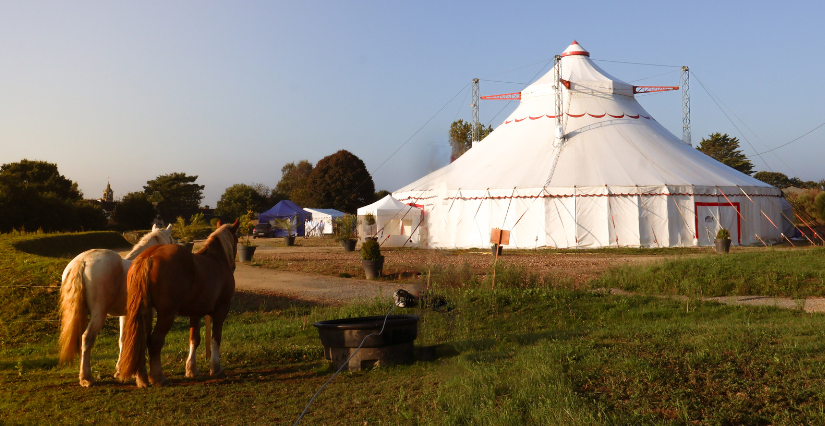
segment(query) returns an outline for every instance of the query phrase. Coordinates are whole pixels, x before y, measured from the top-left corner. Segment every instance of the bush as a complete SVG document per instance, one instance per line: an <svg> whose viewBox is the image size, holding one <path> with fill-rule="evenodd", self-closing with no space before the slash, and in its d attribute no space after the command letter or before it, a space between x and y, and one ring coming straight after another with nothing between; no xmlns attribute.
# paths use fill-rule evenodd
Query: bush
<svg viewBox="0 0 825 426"><path fill-rule="evenodd" d="M362 244L361 251L361 256L362 260L369 260L369 261L382 259L380 258L384 257L381 255L379 243L373 240L367 240Z"/></svg>
<svg viewBox="0 0 825 426"><path fill-rule="evenodd" d="M356 230L358 225L356 216L348 214L336 219L336 227L335 232L336 240L340 241L344 241L356 238Z"/></svg>
<svg viewBox="0 0 825 426"><path fill-rule="evenodd" d="M720 239L721 240L726 239L730 239L730 234L728 230L724 228L721 228L718 232L716 236L716 239Z"/></svg>

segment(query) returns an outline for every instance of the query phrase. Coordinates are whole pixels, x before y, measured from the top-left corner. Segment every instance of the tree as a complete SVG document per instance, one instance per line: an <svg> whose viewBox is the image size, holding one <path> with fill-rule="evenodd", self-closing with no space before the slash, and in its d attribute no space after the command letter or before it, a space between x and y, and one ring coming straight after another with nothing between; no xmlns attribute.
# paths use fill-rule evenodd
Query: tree
<svg viewBox="0 0 825 426"><path fill-rule="evenodd" d="M783 189L791 186L795 186L788 177L788 176L782 173L778 172L771 172L761 171L756 173L752 176L756 179L780 189Z"/></svg>
<svg viewBox="0 0 825 426"><path fill-rule="evenodd" d="M815 181L804 181L797 177L789 177L782 173L778 172L769 172L761 171L756 173L752 176L761 181L769 184L780 189L784 189L790 187L794 187L802 189L812 189L825 190L825 180Z"/></svg>
<svg viewBox="0 0 825 426"><path fill-rule="evenodd" d="M449 132L449 141L452 150L451 161L454 161L472 147L472 123L459 119L451 124ZM477 127L480 137L479 141L483 139L494 130L492 128L489 124L486 128L478 122Z"/></svg>
<svg viewBox="0 0 825 426"><path fill-rule="evenodd" d="M100 204L94 201L82 200L74 203L75 217L80 230L88 231L105 229L108 222L108 220Z"/></svg>
<svg viewBox="0 0 825 426"><path fill-rule="evenodd" d="M262 194L263 188L245 184L236 184L227 188L217 204L215 213L228 219L233 220L241 217L249 211L260 213L268 207L268 196L269 188Z"/></svg>
<svg viewBox="0 0 825 426"><path fill-rule="evenodd" d="M740 150L738 138L716 132L710 135L708 139L703 138L697 148L698 150L732 168L749 175L753 172L753 164Z"/></svg>
<svg viewBox="0 0 825 426"><path fill-rule="evenodd" d="M76 183L60 174L56 164L40 161L31 161L25 159L19 162L0 165L0 231L4 232L23 228L31 230L43 229L45 231L67 231L97 229L105 225L105 221L101 224L102 210L96 209L82 202L82 195Z"/></svg>
<svg viewBox="0 0 825 426"><path fill-rule="evenodd" d="M0 165L0 186L15 193L34 193L42 195L52 194L59 199L70 201L81 201L82 193L78 188L77 184L59 173L57 165L43 161L33 161L24 159L19 162Z"/></svg>
<svg viewBox="0 0 825 426"><path fill-rule="evenodd" d="M379 190L374 194L373 198L373 202L377 201L391 194L391 192L386 190Z"/></svg>
<svg viewBox="0 0 825 426"><path fill-rule="evenodd" d="M120 202L117 203L114 209L112 217L119 224L130 229L149 229L157 214L155 208L144 192L132 192L125 195Z"/></svg>
<svg viewBox="0 0 825 426"><path fill-rule="evenodd" d="M184 173L170 173L172 174L161 175L153 180L147 181L147 185L143 187L149 201L153 203L161 214L165 216L170 214L173 210L182 209L194 209L198 208L203 197L202 192L205 186L194 184L198 176L188 176Z"/></svg>
<svg viewBox="0 0 825 426"><path fill-rule="evenodd" d="M312 206L320 208L332 208L348 212L354 212L357 208L368 204L375 195L374 183L365 165L361 159L346 150L341 150L336 153L326 157L319 161L306 181L306 190L311 196Z"/></svg>
<svg viewBox="0 0 825 426"><path fill-rule="evenodd" d="M306 190L306 182L313 169L312 164L307 160L302 160L297 165L293 162L288 163L282 167L282 178L277 184L275 189L281 199L289 199L302 206L306 205L311 202L311 198Z"/></svg>

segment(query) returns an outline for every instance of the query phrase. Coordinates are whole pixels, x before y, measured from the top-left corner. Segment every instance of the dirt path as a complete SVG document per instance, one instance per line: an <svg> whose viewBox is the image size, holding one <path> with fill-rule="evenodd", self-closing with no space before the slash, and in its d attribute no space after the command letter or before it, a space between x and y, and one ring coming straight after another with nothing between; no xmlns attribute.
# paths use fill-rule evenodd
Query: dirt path
<svg viewBox="0 0 825 426"><path fill-rule="evenodd" d="M338 303L357 300L372 299L376 297L389 298L397 289L404 289L414 294L419 294L419 285L415 283L393 283L346 278L296 272L280 271L238 263L235 272L236 290L262 291L309 301Z"/></svg>
<svg viewBox="0 0 825 426"><path fill-rule="evenodd" d="M263 291L299 299L318 302L337 303L381 297L390 297L395 290L402 288L414 294L419 294L420 286L416 283L391 283L296 272L279 271L260 267L254 267L239 263L235 272L236 286L238 290ZM773 306L778 308L800 310L810 313L825 312L825 298L792 299L761 296L725 296L704 298L703 301L739 306ZM637 296L637 294L617 289L609 289L610 294L626 296ZM685 296L661 296L684 301L689 299Z"/></svg>
<svg viewBox="0 0 825 426"><path fill-rule="evenodd" d="M285 261L287 271L238 263L235 273L237 290L261 291L313 302L337 303L391 296L396 289L404 289L416 295L420 293L420 283L371 281L355 278L344 278L331 275L329 270L322 274L300 271L310 264L326 263L334 266L335 271L342 270L340 265L348 265L354 270L360 270L360 257L351 253L344 253L340 247L332 246L282 247L261 244L255 255L265 259L277 259ZM499 260L503 263L512 263L536 271L552 271L566 275L579 282L584 282L599 275L611 267L618 265L645 265L676 256L648 255L617 255L584 253L580 254L560 253L540 256L521 255L517 256L504 256ZM454 255L449 251L420 250L410 251L389 251L385 253L389 265L409 265L434 264L458 266L465 263L474 268L489 265L491 257L487 252L468 252L461 255ZM825 312L825 298L792 299L761 296L725 296L704 298L703 301L742 306L774 306L779 308L802 310L806 312ZM639 295L617 289L603 290L614 295L633 296ZM689 299L684 296L660 296L685 301Z"/></svg>

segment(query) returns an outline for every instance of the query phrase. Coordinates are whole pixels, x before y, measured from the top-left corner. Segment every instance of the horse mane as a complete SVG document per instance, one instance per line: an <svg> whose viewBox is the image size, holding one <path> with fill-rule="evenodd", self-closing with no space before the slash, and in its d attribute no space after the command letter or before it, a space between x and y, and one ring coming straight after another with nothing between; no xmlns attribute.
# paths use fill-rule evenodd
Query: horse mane
<svg viewBox="0 0 825 426"><path fill-rule="evenodd" d="M200 254L207 250L214 240L217 240L220 244L229 266L234 265L235 261L233 246L234 242L232 238L232 234L229 228L233 225L226 224L219 227L217 230L210 234L204 245L196 254Z"/></svg>
<svg viewBox="0 0 825 426"><path fill-rule="evenodd" d="M160 232L168 232L167 228L158 228L146 234L134 245L132 249L124 258L132 260L144 250L146 249L149 242L153 239L157 238L158 245L163 243L160 237Z"/></svg>

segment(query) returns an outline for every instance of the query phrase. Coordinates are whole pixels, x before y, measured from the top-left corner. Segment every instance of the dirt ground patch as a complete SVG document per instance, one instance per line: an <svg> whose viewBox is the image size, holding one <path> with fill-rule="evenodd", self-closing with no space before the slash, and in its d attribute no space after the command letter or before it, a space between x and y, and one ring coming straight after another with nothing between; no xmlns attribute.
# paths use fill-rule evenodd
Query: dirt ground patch
<svg viewBox="0 0 825 426"><path fill-rule="evenodd" d="M629 255L602 253L579 253L521 250L505 250L498 260L499 265L518 266L537 273L555 275L572 279L576 283L585 283L611 268L622 265L645 265L678 255L645 254ZM350 276L356 278L364 278L359 252L345 252L339 247L284 247L260 246L256 252L254 264L270 269L333 276ZM384 274L387 280L401 282L420 279L420 275L434 268L455 267L469 267L472 273L482 275L487 273L495 260L490 250L447 250L385 249L381 251L385 258ZM685 255L697 255L706 251Z"/></svg>
<svg viewBox="0 0 825 426"><path fill-rule="evenodd" d="M403 289L415 294L419 294L419 283L412 282L402 283L382 281L371 281L298 272L282 271L252 266L238 263L235 271L236 289L240 291L273 294L289 298L312 302L337 304L357 300L367 300L377 298L390 298L396 290Z"/></svg>

